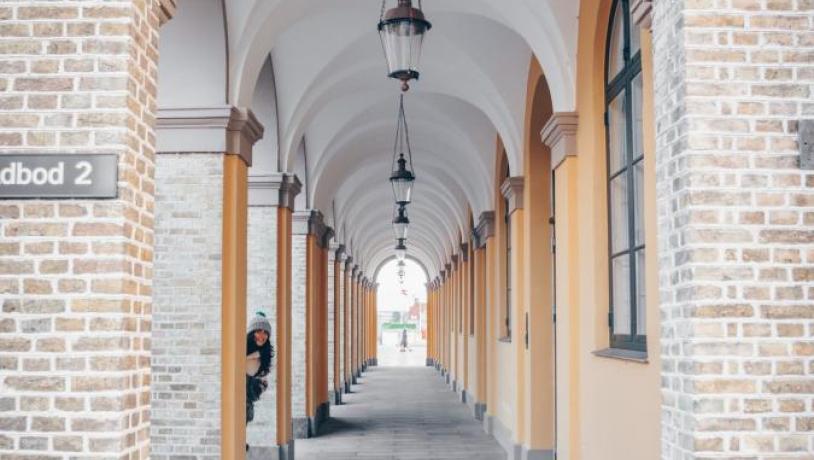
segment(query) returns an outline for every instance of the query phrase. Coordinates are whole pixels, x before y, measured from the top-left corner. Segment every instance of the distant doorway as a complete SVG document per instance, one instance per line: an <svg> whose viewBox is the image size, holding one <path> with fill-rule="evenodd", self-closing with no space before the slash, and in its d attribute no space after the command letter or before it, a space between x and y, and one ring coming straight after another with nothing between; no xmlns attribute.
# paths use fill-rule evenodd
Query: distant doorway
<svg viewBox="0 0 814 460"><path fill-rule="evenodd" d="M425 366L427 353L427 295L426 284L428 280L424 270L415 262L411 260L398 261L394 259L384 265L378 273L377 347L378 351L377 358L379 366Z"/></svg>

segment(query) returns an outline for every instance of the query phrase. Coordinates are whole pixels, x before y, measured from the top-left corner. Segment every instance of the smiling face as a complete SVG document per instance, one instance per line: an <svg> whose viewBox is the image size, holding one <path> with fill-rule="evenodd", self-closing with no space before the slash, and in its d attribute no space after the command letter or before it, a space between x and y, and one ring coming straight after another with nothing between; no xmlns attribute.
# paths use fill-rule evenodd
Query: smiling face
<svg viewBox="0 0 814 460"><path fill-rule="evenodd" d="M269 335L266 331L262 330L255 330L254 333L254 339L258 347L262 347L268 341Z"/></svg>

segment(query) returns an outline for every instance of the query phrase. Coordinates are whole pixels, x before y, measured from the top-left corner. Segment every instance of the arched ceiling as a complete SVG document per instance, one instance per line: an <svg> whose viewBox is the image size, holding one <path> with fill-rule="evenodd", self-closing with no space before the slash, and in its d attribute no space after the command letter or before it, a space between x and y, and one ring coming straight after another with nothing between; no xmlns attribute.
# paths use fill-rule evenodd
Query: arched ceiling
<svg viewBox="0 0 814 460"><path fill-rule="evenodd" d="M168 36L174 42L161 48L179 59L161 60L162 107L192 104L196 93L188 84L176 93L165 81L181 86L190 66L182 60L182 47L195 48L196 65L218 78L199 77L208 91L225 85L229 104L257 109L270 137L255 154L270 156L254 160L265 170L277 163L282 171L299 171L313 208L320 209L367 274L371 273L393 256L394 238L392 232L393 199L389 184L399 91L398 83L385 77L386 67L376 28L382 2L370 0L181 0L175 27ZM550 87L555 112L575 109L574 73L578 2L571 0L426 0L423 8L433 27L425 39L420 82L413 82L405 100L417 178L413 203L408 207L411 223L408 238L409 253L434 277L469 235L469 214L476 216L490 209L496 135L505 146L513 176L522 174L522 144L528 70L532 54L540 62ZM220 20L226 33L205 38L195 26L205 24L210 32ZM203 43L226 49L206 55L199 53ZM183 41L179 29L190 29ZM197 12L184 14L185 7Z"/></svg>

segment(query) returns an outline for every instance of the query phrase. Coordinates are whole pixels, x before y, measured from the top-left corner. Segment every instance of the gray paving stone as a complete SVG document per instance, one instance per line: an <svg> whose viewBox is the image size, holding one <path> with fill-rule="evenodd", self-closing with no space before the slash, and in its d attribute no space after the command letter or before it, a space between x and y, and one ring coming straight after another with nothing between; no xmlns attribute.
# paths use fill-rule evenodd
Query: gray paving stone
<svg viewBox="0 0 814 460"><path fill-rule="evenodd" d="M434 369L423 367L370 367L350 393L343 397L345 404L331 407L331 418L327 421L318 437L296 441L296 455L298 459L311 460L323 459L342 460L376 459L381 460L506 460L506 454L495 440L483 432L481 424L473 419L468 408L459 402Z"/></svg>

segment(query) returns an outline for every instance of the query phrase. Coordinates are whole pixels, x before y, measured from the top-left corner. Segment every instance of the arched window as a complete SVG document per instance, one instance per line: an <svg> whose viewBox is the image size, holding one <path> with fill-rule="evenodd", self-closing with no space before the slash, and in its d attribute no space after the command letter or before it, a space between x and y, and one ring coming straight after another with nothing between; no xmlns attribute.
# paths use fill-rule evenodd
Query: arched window
<svg viewBox="0 0 814 460"><path fill-rule="evenodd" d="M643 173L642 92L642 72L639 27L631 22L629 0L614 0L607 42L605 72L607 163L609 235L610 299L609 321L612 347L646 351L645 328L645 290L644 281L645 267L643 209Z"/></svg>

